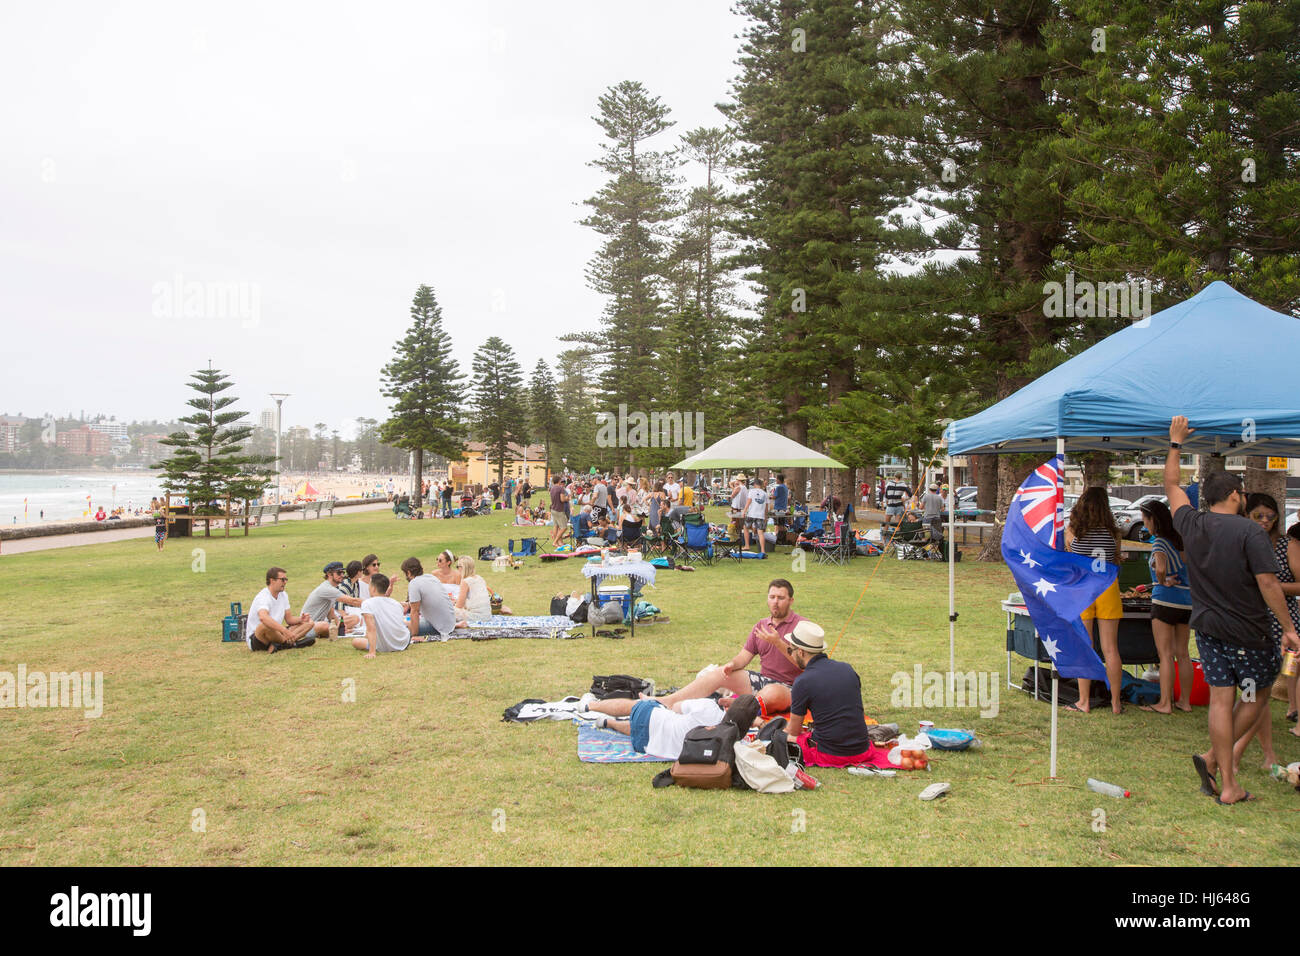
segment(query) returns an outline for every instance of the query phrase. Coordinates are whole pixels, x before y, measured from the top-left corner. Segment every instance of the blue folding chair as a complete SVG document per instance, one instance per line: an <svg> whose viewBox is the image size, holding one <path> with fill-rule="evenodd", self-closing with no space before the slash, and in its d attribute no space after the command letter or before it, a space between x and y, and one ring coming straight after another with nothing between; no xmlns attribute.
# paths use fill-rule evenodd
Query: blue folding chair
<svg viewBox="0 0 1300 956"><path fill-rule="evenodd" d="M523 538L520 543L521 550L517 551L514 550L514 540L509 538L508 545L508 551L514 557L523 557L532 556L537 554L537 538Z"/></svg>
<svg viewBox="0 0 1300 956"><path fill-rule="evenodd" d="M687 524L684 528L684 537L678 540L677 544L683 558L699 557L705 564L711 564L713 559L713 550L710 540L709 528L707 524Z"/></svg>
<svg viewBox="0 0 1300 956"><path fill-rule="evenodd" d="M814 510L808 512L808 519L807 526L802 532L807 536L818 536L823 534L825 522L828 515L827 511L823 510Z"/></svg>

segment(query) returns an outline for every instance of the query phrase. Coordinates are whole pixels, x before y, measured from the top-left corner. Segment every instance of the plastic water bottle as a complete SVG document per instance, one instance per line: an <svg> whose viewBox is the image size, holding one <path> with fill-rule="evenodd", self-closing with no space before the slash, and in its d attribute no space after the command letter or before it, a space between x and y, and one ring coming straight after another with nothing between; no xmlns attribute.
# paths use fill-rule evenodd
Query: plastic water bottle
<svg viewBox="0 0 1300 956"><path fill-rule="evenodd" d="M1086 783L1087 789L1105 795L1117 798L1126 798L1131 796L1130 792L1118 786L1092 778L1088 778Z"/></svg>

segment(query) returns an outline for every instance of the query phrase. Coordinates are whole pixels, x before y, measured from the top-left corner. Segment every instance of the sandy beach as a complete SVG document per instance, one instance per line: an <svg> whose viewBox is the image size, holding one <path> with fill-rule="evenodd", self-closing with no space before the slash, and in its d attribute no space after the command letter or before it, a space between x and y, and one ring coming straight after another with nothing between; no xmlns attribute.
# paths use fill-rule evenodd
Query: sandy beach
<svg viewBox="0 0 1300 956"><path fill-rule="evenodd" d="M6 556L30 552L141 538L149 539L152 548L153 527L132 527L128 528L107 528L101 531L46 535L4 541L0 546L0 561ZM387 509L392 507L383 501L372 504L357 505L335 511L332 517L311 520L329 520L360 512ZM201 540L203 536L201 530L196 538L177 538L167 543L169 547L190 547L189 542ZM281 516L281 522L305 520L298 513L290 513ZM213 536L224 536L224 529L220 530L214 525ZM244 534L242 529L232 529L232 536ZM53 527L59 523L49 522L46 526Z"/></svg>

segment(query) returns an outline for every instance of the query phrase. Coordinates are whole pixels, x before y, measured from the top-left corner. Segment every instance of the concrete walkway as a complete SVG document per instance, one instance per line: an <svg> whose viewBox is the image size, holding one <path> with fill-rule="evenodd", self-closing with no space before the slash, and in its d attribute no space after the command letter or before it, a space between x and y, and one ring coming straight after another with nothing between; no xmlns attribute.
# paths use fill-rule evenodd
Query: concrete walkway
<svg viewBox="0 0 1300 956"><path fill-rule="evenodd" d="M0 558L30 552L112 542L131 539L149 539L151 548L154 531L152 527L141 527L66 534L55 534L5 541L0 548ZM358 505L336 510L332 518L314 519L304 519L293 513L281 515L281 525L294 522L323 520L328 521L359 512L383 510L391 510L392 505L381 501L373 504ZM169 547L186 546L189 541L202 540L202 535L187 539L173 539L168 542ZM242 529L232 529L231 537L243 536ZM214 537L224 536L224 529L220 535L214 527Z"/></svg>

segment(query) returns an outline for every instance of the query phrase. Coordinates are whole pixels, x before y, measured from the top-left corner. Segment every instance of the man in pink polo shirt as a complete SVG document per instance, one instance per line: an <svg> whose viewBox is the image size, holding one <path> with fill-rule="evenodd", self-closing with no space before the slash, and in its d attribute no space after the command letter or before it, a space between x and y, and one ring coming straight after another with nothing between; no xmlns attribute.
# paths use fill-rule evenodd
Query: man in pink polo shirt
<svg viewBox="0 0 1300 956"><path fill-rule="evenodd" d="M775 579L769 585L767 600L770 616L755 624L741 651L723 667L725 678L721 685L740 695L752 693L760 697L768 713L787 711L791 702L790 689L801 670L792 660L793 651L785 639L804 618L792 611L793 585L786 579ZM761 666L758 672L745 670L757 653Z"/></svg>

